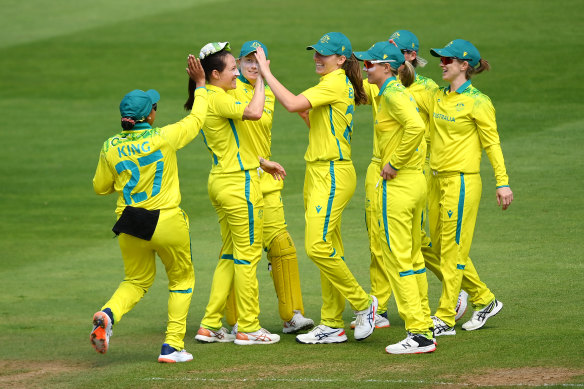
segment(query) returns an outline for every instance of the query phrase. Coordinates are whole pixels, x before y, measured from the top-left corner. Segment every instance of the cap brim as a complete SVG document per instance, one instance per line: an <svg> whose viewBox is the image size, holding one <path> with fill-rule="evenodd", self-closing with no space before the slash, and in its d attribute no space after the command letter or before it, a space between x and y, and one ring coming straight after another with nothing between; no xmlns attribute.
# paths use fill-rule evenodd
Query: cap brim
<svg viewBox="0 0 584 389"><path fill-rule="evenodd" d="M368 60L375 60L378 58L374 58L369 52L370 51L363 51L361 52L355 52L353 53L357 59L361 61Z"/></svg>
<svg viewBox="0 0 584 389"><path fill-rule="evenodd" d="M445 48L441 48L443 49L431 49L430 52L432 56L437 57L456 57L454 54Z"/></svg>
<svg viewBox="0 0 584 389"><path fill-rule="evenodd" d="M313 49L319 53L319 54L324 55L326 56L335 54L334 52L327 48L317 43L317 44L310 46L309 46L305 49L310 50L312 50Z"/></svg>
<svg viewBox="0 0 584 389"><path fill-rule="evenodd" d="M152 105L153 104L157 103L160 99L160 93L153 89L151 89L145 92L148 96L149 96L152 101Z"/></svg>

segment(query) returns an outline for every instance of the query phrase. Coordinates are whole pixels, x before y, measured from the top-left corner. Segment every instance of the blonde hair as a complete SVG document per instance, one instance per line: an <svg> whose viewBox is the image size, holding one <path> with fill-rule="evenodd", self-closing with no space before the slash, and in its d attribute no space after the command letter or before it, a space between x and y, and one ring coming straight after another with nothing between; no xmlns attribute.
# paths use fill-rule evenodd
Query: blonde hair
<svg viewBox="0 0 584 389"><path fill-rule="evenodd" d="M413 65L409 62L405 60L404 65L405 66L399 68L397 72L400 81L403 86L408 87L415 81L415 69ZM393 68L392 70L392 74L394 72Z"/></svg>

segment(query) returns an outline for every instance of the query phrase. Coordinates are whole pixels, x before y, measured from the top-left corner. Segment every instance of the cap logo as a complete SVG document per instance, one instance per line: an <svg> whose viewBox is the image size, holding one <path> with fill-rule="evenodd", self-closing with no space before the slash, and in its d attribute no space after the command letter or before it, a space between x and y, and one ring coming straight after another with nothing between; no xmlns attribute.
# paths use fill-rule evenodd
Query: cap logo
<svg viewBox="0 0 584 389"><path fill-rule="evenodd" d="M345 46L342 46L341 51L345 51Z"/></svg>
<svg viewBox="0 0 584 389"><path fill-rule="evenodd" d="M253 47L257 49L257 48L261 47L261 44L259 42L255 41L250 45Z"/></svg>
<svg viewBox="0 0 584 389"><path fill-rule="evenodd" d="M467 56L468 53L466 51L463 53L463 57Z"/></svg>
<svg viewBox="0 0 584 389"><path fill-rule="evenodd" d="M384 54L383 57L383 59L386 59L388 57L387 54Z"/></svg>
<svg viewBox="0 0 584 389"><path fill-rule="evenodd" d="M327 35L329 34L325 35L321 38L320 42L323 43L328 43L330 41L330 37Z"/></svg>
<svg viewBox="0 0 584 389"><path fill-rule="evenodd" d="M452 45L453 43L453 41L450 41L447 46L447 47Z"/></svg>
<svg viewBox="0 0 584 389"><path fill-rule="evenodd" d="M412 42L412 48L415 48L415 43Z"/></svg>

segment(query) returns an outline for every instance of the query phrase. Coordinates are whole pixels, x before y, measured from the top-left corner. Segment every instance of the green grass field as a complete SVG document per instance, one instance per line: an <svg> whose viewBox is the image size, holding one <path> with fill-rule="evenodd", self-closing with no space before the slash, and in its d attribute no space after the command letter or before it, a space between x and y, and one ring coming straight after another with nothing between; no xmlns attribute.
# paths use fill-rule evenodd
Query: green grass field
<svg viewBox="0 0 584 389"><path fill-rule="evenodd" d="M118 387L155 388L173 385L207 387L351 387L584 386L583 280L584 188L581 176L584 166L584 90L578 69L584 57L583 8L580 1L547 2L542 0L494 1L473 4L428 0L411 2L259 1L234 2L205 0L127 1L100 0L87 5L65 0L16 2L4 0L0 17L0 118L2 140L0 206L0 387ZM113 232L115 196L101 197L94 195L91 183L102 141L119 130L119 100L129 90L154 88L162 93L156 122L159 126L180 120L186 92L185 56L209 41L229 40L236 54L244 40L259 39L268 46L274 74L296 94L317 82L311 54L304 49L328 31L342 31L351 39L354 50L363 50L401 27L414 31L421 41L421 54L431 63L419 72L441 83L438 63L427 51L460 37L473 41L492 66L491 72L477 76L473 84L491 97L496 108L500 135L515 200L509 211L501 212L496 205L493 173L486 156L483 160L483 196L471 255L482 277L506 307L480 331L466 332L458 328L456 337L438 338L438 351L429 355L393 356L384 353L384 346L402 339L405 331L392 299L389 309L392 327L375 333L364 342L306 347L287 335L275 346L198 345L193 339L207 303L213 271L221 245L217 221L205 188L211 158L199 138L179 153L182 205L190 216L196 286L188 321L186 348L196 357L192 363L173 365L156 364L166 324L167 279L160 265L156 282L144 299L116 326L109 353L99 356L88 343L92 315L109 297L123 278L123 265ZM287 168L288 176L284 196L288 225L298 247L306 315L319 320L321 299L318 270L303 252L302 188L307 131L299 118L277 107L273 133L273 156ZM372 126L369 107L360 107L355 115L353 156L358 175L358 189L344 215L343 230L347 264L365 289L369 289L369 254L363 216L365 170L371 156ZM261 323L272 332L281 330L275 295L264 258L259 266ZM434 308L438 302L440 284L430 273L430 299ZM344 315L347 325L353 315L348 306Z"/></svg>

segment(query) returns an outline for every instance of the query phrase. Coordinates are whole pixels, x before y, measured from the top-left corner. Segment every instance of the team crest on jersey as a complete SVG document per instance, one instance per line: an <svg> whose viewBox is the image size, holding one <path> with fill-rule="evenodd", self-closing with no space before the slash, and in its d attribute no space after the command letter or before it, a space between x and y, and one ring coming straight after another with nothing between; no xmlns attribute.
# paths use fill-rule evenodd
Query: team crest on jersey
<svg viewBox="0 0 584 389"><path fill-rule="evenodd" d="M459 112L463 110L464 108L464 103L459 103L457 104L456 105L456 110Z"/></svg>
<svg viewBox="0 0 584 389"><path fill-rule="evenodd" d="M325 35L321 38L320 42L323 43L328 43L330 41L330 37L327 35L329 34Z"/></svg>
<svg viewBox="0 0 584 389"><path fill-rule="evenodd" d="M258 210L258 219L262 219L263 217L263 209L259 209L261 210Z"/></svg>

